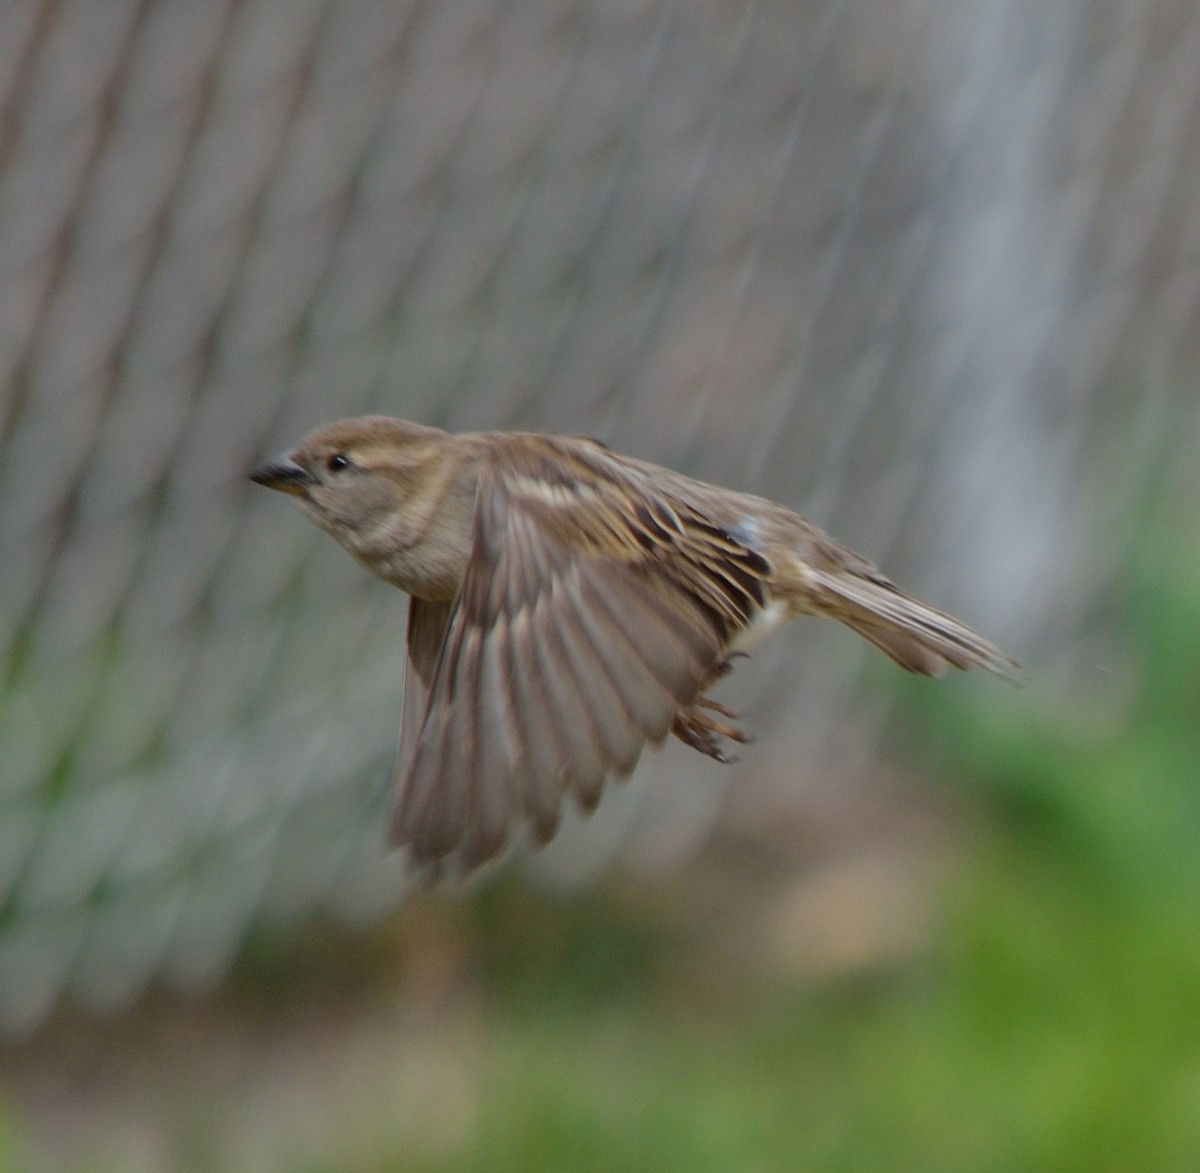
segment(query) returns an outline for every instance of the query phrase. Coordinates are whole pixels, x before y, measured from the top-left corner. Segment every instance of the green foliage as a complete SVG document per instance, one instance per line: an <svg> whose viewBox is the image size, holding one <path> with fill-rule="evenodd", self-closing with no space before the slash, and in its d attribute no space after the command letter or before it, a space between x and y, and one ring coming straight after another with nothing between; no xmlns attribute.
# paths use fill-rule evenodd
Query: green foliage
<svg viewBox="0 0 1200 1173"><path fill-rule="evenodd" d="M0 1169L9 1170L18 1170L27 1167L28 1158L21 1131L14 1121L13 1115L4 1103L0 1101Z"/></svg>

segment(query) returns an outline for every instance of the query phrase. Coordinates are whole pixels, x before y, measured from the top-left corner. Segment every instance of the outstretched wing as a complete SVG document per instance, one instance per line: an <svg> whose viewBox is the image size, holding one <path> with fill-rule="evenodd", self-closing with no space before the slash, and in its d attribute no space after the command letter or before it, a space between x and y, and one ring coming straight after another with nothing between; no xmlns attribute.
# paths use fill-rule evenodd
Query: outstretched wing
<svg viewBox="0 0 1200 1173"><path fill-rule="evenodd" d="M678 501L661 498L642 478L597 447L523 436L523 446L483 468L477 495L472 556L453 605L414 601L409 630L409 688L391 834L421 866L448 859L467 871L500 853L514 824L525 823L539 843L554 835L566 793L586 812L596 807L606 776L631 772L644 745L664 739L678 710L690 704L706 683L729 641L762 605L766 561Z"/></svg>

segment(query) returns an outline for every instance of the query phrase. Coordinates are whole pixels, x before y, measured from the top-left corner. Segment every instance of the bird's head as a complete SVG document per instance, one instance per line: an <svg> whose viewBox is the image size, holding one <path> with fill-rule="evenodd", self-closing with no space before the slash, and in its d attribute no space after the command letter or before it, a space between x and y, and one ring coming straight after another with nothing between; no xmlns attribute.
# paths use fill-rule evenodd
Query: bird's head
<svg viewBox="0 0 1200 1173"><path fill-rule="evenodd" d="M422 545L435 513L449 511L439 522L469 521L473 484L470 474L470 453L464 448L463 439L440 430L385 416L370 416L333 422L316 429L289 451L250 472L253 482L293 495L312 519L376 572L407 589L413 588L395 568L398 558L403 571L403 553Z"/></svg>

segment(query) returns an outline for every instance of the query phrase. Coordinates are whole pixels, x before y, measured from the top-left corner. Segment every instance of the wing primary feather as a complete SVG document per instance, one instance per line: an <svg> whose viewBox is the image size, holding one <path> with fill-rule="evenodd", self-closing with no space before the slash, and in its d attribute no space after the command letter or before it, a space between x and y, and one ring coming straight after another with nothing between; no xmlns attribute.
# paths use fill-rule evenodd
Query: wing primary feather
<svg viewBox="0 0 1200 1173"><path fill-rule="evenodd" d="M612 679L603 660L595 650L591 626L586 615L586 607L580 597L578 576L573 574L563 579L561 639L563 650L569 661L571 674L588 700L594 728L607 760L622 774L628 774L636 763L644 738L629 717L620 694L620 683Z"/></svg>
<svg viewBox="0 0 1200 1173"><path fill-rule="evenodd" d="M504 620L496 622L489 634L487 652L481 667L479 697L480 722L500 758L491 765L499 773L509 775L517 769L521 759L521 747L517 737L519 701L515 695L516 687L511 651L513 636L510 624Z"/></svg>
<svg viewBox="0 0 1200 1173"><path fill-rule="evenodd" d="M598 803L610 765L604 755L603 740L597 728L590 701L574 671L571 654L564 644L564 624L550 608L541 608L537 615L536 642L547 686L545 699L549 712L549 722L556 731L564 765L562 784L569 787L581 809L592 811ZM556 583L555 594L561 593L561 583Z"/></svg>
<svg viewBox="0 0 1200 1173"><path fill-rule="evenodd" d="M580 588L583 604L579 611L580 622L591 654L612 685L615 694L628 722L639 732L643 739L657 739L665 730L668 718L676 706L668 691L656 681L624 634L623 624L616 623L601 601L603 597L581 579ZM632 600L625 600L626 605L632 606Z"/></svg>
<svg viewBox="0 0 1200 1173"><path fill-rule="evenodd" d="M419 738L427 714L430 691L437 669L439 656L445 641L450 611L449 603L432 603L414 598L410 603L407 638L407 655L403 694L400 738L395 770L395 794L388 833L393 843L399 843L398 816Z"/></svg>
<svg viewBox="0 0 1200 1173"><path fill-rule="evenodd" d="M621 599L623 615L619 615L609 600L607 592L584 579L580 584L585 603L580 613L586 618L591 648L615 685L628 717L648 740L659 741L664 737L679 703L678 692L688 690L680 689L677 682L664 680L653 661L656 657L637 643L639 637L649 641L655 620L635 594L628 594Z"/></svg>
<svg viewBox="0 0 1200 1173"><path fill-rule="evenodd" d="M511 717L513 702L511 684L507 676L507 658L511 635L507 623L497 622L482 638L475 693L468 713L479 748L472 776L471 804L459 851L463 866L472 868L492 858L503 850L508 838L513 814L514 775L519 767L520 751L514 739Z"/></svg>
<svg viewBox="0 0 1200 1173"><path fill-rule="evenodd" d="M535 612L526 607L513 624L512 659L513 681L519 692L513 708L523 752L521 766L516 783L522 794L521 806L538 842L547 842L557 829L561 804L561 784L562 766L553 727L546 708L550 687L542 672L534 621ZM546 598L544 593L534 611L545 607Z"/></svg>
<svg viewBox="0 0 1200 1173"><path fill-rule="evenodd" d="M410 752L406 755L408 764L404 776L400 779L392 819L393 840L398 844L409 847L415 856L421 851L417 844L421 823L421 815L427 804L429 790L436 785L436 772L430 747L441 742L441 730L437 727L445 718L445 712L431 701L427 705ZM452 639L448 639L430 688L430 698L434 697L447 670L446 659L453 656Z"/></svg>
<svg viewBox="0 0 1200 1173"><path fill-rule="evenodd" d="M718 652L717 642L695 623L671 611L664 601L658 599L651 588L634 579L621 592L622 606L619 612L610 601L616 594L598 583L590 593L596 606L603 608L614 630L620 632L628 649L678 705L690 703L715 662ZM629 621L635 607L635 622Z"/></svg>
<svg viewBox="0 0 1200 1173"><path fill-rule="evenodd" d="M473 652L477 653L478 630L464 622L460 612L452 629L447 651L445 683L434 691L414 770L413 801L408 822L414 854L421 862L436 862L448 857L459 845L466 830L475 757L473 730L462 731L464 709L469 708L472 685L469 662ZM463 698L463 705L452 703L455 698Z"/></svg>

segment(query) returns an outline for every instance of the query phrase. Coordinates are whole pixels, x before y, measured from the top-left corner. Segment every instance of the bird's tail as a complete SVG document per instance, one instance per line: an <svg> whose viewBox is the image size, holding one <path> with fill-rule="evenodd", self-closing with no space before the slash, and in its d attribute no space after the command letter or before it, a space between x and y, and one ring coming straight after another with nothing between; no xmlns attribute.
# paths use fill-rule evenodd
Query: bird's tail
<svg viewBox="0 0 1200 1173"><path fill-rule="evenodd" d="M885 579L872 579L850 571L833 572L814 571L828 613L862 635L909 672L930 676L942 676L948 664L963 670L977 666L1008 678L1020 666L1000 649L952 617L901 592Z"/></svg>

